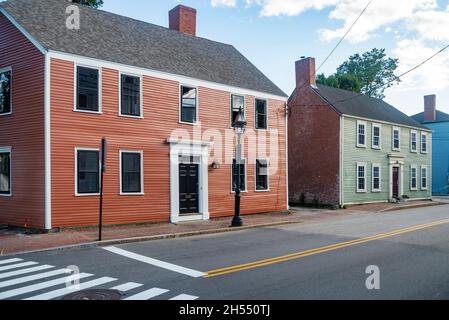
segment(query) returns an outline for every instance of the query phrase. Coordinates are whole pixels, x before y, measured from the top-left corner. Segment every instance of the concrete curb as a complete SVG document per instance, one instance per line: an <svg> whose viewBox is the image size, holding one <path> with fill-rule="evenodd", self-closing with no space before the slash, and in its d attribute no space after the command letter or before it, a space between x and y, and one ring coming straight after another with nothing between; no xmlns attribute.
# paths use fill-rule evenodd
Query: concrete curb
<svg viewBox="0 0 449 320"><path fill-rule="evenodd" d="M4 255L0 255L0 257L6 257L10 256L21 255L54 251L62 251L78 249L101 247L131 243L136 243L150 241L181 238L194 236L215 234L236 232L260 228L263 228L279 226L304 223L301 221L282 221L280 222L270 223L253 225L236 228L230 228L232 227L204 230L194 231L179 233L168 234L148 236L118 239L99 241L57 247L10 253Z"/></svg>
<svg viewBox="0 0 449 320"><path fill-rule="evenodd" d="M409 209L413 209L427 207L439 206L443 205L447 205L449 203L435 202L431 202L427 204L423 204L407 205L396 207L384 209L378 212L387 212L400 211Z"/></svg>

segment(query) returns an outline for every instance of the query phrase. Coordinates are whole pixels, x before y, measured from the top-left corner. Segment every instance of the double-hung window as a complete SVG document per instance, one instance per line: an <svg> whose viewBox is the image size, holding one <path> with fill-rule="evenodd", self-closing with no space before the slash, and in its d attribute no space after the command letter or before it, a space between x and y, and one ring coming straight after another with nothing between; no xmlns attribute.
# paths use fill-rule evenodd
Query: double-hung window
<svg viewBox="0 0 449 320"><path fill-rule="evenodd" d="M245 100L244 96L232 95L231 98L231 127L233 128L238 115L240 108L244 114L245 113L244 100Z"/></svg>
<svg viewBox="0 0 449 320"><path fill-rule="evenodd" d="M141 98L141 78L139 77L122 74L121 76L120 91L121 95L120 100L120 115L135 117L142 117Z"/></svg>
<svg viewBox="0 0 449 320"><path fill-rule="evenodd" d="M411 184L410 188L412 191L416 191L418 187L417 183L418 183L417 177L418 178L417 166L413 165L411 167Z"/></svg>
<svg viewBox="0 0 449 320"><path fill-rule="evenodd" d="M77 76L76 87L76 110L81 111L96 112L100 112L100 102L99 91L100 73L98 69L79 66L77 66L76 71Z"/></svg>
<svg viewBox="0 0 449 320"><path fill-rule="evenodd" d="M366 181L367 170L367 165L364 163L358 163L357 166L357 173L356 171L357 177L357 192L359 193L363 193L367 192Z"/></svg>
<svg viewBox="0 0 449 320"><path fill-rule="evenodd" d="M5 69L1 69L0 72L0 116L5 115L11 113L12 109L11 107L12 103L12 94L11 90L12 84L12 72L11 68L7 68Z"/></svg>
<svg viewBox="0 0 449 320"><path fill-rule="evenodd" d="M427 166L422 166L421 169L421 190L427 190L428 188L428 170Z"/></svg>
<svg viewBox="0 0 449 320"><path fill-rule="evenodd" d="M76 149L76 177L77 181L76 186L77 186L76 191L77 195L97 195L100 191L100 172L99 151L92 149Z"/></svg>
<svg viewBox="0 0 449 320"><path fill-rule="evenodd" d="M418 139L418 135L417 131L411 130L411 152L416 153L417 151Z"/></svg>
<svg viewBox="0 0 449 320"><path fill-rule="evenodd" d="M400 151L401 147L400 137L401 133L400 128L398 128L394 127L392 130L392 150L395 151Z"/></svg>
<svg viewBox="0 0 449 320"><path fill-rule="evenodd" d="M366 136L367 132L366 128L367 126L366 122L361 121L357 121L357 147L361 147L365 148L366 146Z"/></svg>
<svg viewBox="0 0 449 320"><path fill-rule="evenodd" d="M236 190L237 185L238 175L240 175L240 189L241 191L245 191L247 190L246 185L246 160L242 159L240 167L240 172L238 172L236 159L233 159L232 170L232 191L235 192Z"/></svg>
<svg viewBox="0 0 449 320"><path fill-rule="evenodd" d="M372 171L372 191L375 192L380 192L381 190L381 165L379 164L373 164Z"/></svg>
<svg viewBox="0 0 449 320"><path fill-rule="evenodd" d="M256 99L255 100L255 111L256 116L255 120L256 124L256 129L264 130L268 129L268 123L267 119L268 117L267 112L268 114L267 102L266 100Z"/></svg>
<svg viewBox="0 0 449 320"><path fill-rule="evenodd" d="M422 133L421 136L421 153L426 154L428 151L428 140L427 136L428 137L426 133Z"/></svg>
<svg viewBox="0 0 449 320"><path fill-rule="evenodd" d="M269 190L269 164L268 160L264 159L257 159L256 162L256 191L265 191Z"/></svg>
<svg viewBox="0 0 449 320"><path fill-rule="evenodd" d="M381 149L381 125L377 124L373 124L372 127L372 148L375 149Z"/></svg>
<svg viewBox="0 0 449 320"><path fill-rule="evenodd" d="M193 87L185 86L181 86L181 122L186 123L192 123L192 124L197 122L197 89Z"/></svg>
<svg viewBox="0 0 449 320"><path fill-rule="evenodd" d="M11 149L9 148L1 148L0 146L0 195L6 196L10 196L11 194Z"/></svg>
<svg viewBox="0 0 449 320"><path fill-rule="evenodd" d="M121 194L143 194L143 172L142 168L143 164L143 154L141 151L137 152L133 151L121 151L121 177L120 181L121 187Z"/></svg>

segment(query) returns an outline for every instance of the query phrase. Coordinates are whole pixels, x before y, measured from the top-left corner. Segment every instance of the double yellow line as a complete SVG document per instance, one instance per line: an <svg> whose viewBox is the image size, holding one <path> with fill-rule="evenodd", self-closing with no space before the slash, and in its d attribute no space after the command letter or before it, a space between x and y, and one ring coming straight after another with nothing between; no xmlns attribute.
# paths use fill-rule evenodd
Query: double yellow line
<svg viewBox="0 0 449 320"><path fill-rule="evenodd" d="M397 230L372 236L326 246L308 250L290 254L267 259L255 261L250 263L243 264L232 266L225 268L217 269L206 272L204 278L208 278L220 276L238 272L246 270L253 269L284 262L303 258L309 256L320 254L344 248L391 237L441 225L449 224L449 219L446 219Z"/></svg>

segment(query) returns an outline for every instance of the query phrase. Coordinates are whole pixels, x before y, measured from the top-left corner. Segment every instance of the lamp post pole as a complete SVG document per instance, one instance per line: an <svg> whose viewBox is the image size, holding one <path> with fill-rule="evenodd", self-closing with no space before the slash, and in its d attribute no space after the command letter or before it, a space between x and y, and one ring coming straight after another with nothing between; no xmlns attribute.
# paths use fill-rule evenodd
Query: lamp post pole
<svg viewBox="0 0 449 320"><path fill-rule="evenodd" d="M243 134L246 126L246 122L242 108L240 108L237 118L234 124L235 130L237 134L236 157L236 163L235 168L236 172L234 173L236 177L235 186L235 213L234 217L232 221L232 227L240 227L244 225L242 221L240 212L241 204L241 170L242 154L241 137Z"/></svg>

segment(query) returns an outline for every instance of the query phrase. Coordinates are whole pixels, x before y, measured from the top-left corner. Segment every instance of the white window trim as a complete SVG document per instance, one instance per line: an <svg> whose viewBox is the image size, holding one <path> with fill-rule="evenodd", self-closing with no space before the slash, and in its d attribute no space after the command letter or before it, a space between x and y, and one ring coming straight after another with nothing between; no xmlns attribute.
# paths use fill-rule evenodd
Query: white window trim
<svg viewBox="0 0 449 320"><path fill-rule="evenodd" d="M392 130L392 150L395 151L401 151L401 128L397 127L393 127ZM394 146L394 142L395 140L394 135L395 131L398 131L399 135L399 148L395 148Z"/></svg>
<svg viewBox="0 0 449 320"><path fill-rule="evenodd" d="M99 196L101 194L99 193L81 193L83 194L78 193L78 151L97 151L99 154L99 186L101 191L101 168L100 149L98 148L75 147L75 166L74 170L75 174L74 181L75 179L75 197L79 197Z"/></svg>
<svg viewBox="0 0 449 320"><path fill-rule="evenodd" d="M179 117L178 121L180 125L181 124L193 126L199 126L200 122L199 115L200 117L199 110L199 87L194 85L192 85L185 83L179 83L179 91L178 89L179 95L179 105L178 109ZM196 121L192 123L188 122L182 121L182 87L187 87L196 89Z"/></svg>
<svg viewBox="0 0 449 320"><path fill-rule="evenodd" d="M270 131L269 120L269 100L267 99L262 98L254 97L254 127L256 131ZM265 101L266 103L266 129L259 128L255 127L257 126L257 106L256 104L257 100ZM264 160L263 158L262 160ZM246 116L246 113L245 114Z"/></svg>
<svg viewBox="0 0 449 320"><path fill-rule="evenodd" d="M257 158L254 163L255 179L254 184L255 182L255 192L270 192L270 160L267 158ZM258 160L262 160L267 162L267 186L268 188L264 190L258 190L257 187L257 162Z"/></svg>
<svg viewBox="0 0 449 320"><path fill-rule="evenodd" d="M119 152L119 175L120 195L123 196L141 196L145 195L144 190L144 159L143 161L144 154L142 150L122 150L122 148ZM140 154L141 170L141 191L139 192L123 192L122 185L122 153Z"/></svg>
<svg viewBox="0 0 449 320"><path fill-rule="evenodd" d="M429 184L429 176L428 167L426 166L421 166L420 175L420 182L421 190L428 190ZM423 175L422 173L424 169L426 172L426 187L423 187Z"/></svg>
<svg viewBox="0 0 449 320"><path fill-rule="evenodd" d="M10 111L6 113L1 113L0 116L7 116L12 114L13 110L13 72L12 67L7 67L0 69L0 73L7 72L9 71L11 73L10 92Z"/></svg>
<svg viewBox="0 0 449 320"><path fill-rule="evenodd" d="M377 193L382 191L382 168L381 164L377 163L373 163L372 166L372 191L373 193ZM375 168L379 168L379 188L377 189L374 188L374 170Z"/></svg>
<svg viewBox="0 0 449 320"><path fill-rule="evenodd" d="M241 190L241 193L247 193L248 191L248 178L247 180L248 163L245 157L241 159L244 162L245 166L245 185L246 189L245 190ZM235 192L233 189L233 163L236 159L234 156L231 161L231 193L235 194Z"/></svg>
<svg viewBox="0 0 449 320"><path fill-rule="evenodd" d="M413 191L417 191L418 189L418 170L418 166L416 165L411 165L410 170L410 190ZM415 176L416 182L416 187L413 187L413 169L414 169L416 173L416 178Z"/></svg>
<svg viewBox="0 0 449 320"><path fill-rule="evenodd" d="M9 153L10 157L9 163L10 171L9 178L10 182L9 189L9 193L5 194L0 194L0 197L12 197L12 189L13 191L12 184L12 151L11 153L12 148L10 147L0 147L0 153Z"/></svg>
<svg viewBox="0 0 449 320"><path fill-rule="evenodd" d="M366 148L367 146L367 136L368 138L367 131L367 123L366 121L362 121L358 120L357 122L356 133L356 146L359 148ZM359 141L359 137L360 135L359 130L359 126L362 125L363 125L365 130L364 129L365 133L364 135L365 137L364 142L365 142L364 144L360 144Z"/></svg>
<svg viewBox="0 0 449 320"><path fill-rule="evenodd" d="M231 121L232 121L232 111L233 113L232 97L235 96L243 97L243 109L245 117L247 120L247 115L246 100L246 96L241 94L231 93L230 94L230 100L229 98L230 104L230 110L229 114L230 118L229 119L230 129L234 129L234 127Z"/></svg>
<svg viewBox="0 0 449 320"><path fill-rule="evenodd" d="M102 68L97 66L80 64L76 63L74 65L74 107L73 111L76 112L92 114L102 114ZM78 67L82 67L87 68L98 70L98 75L99 79L98 84L98 104L99 110L97 111L81 110L77 109L78 105L77 104L77 84L78 76L77 69Z"/></svg>
<svg viewBox="0 0 449 320"><path fill-rule="evenodd" d="M372 126L372 149L379 150L383 149L382 148L382 126L381 124L373 123ZM374 143L374 128L379 128L379 146L375 146Z"/></svg>
<svg viewBox="0 0 449 320"><path fill-rule="evenodd" d="M429 144L429 137L427 133L423 132L421 132L420 138L421 142L420 145L421 143L420 150L421 154L428 154ZM426 151L423 150L423 136L427 137L426 138Z"/></svg>
<svg viewBox="0 0 449 320"><path fill-rule="evenodd" d="M143 75L140 75L122 72L120 70L119 75L119 92L118 96L119 106L119 116L122 117L127 118L142 119L144 118L143 109ZM140 116L138 116L122 114L121 106L122 100L122 80L121 82L122 75L139 78L140 84L140 93L139 91L140 98L139 96L140 102Z"/></svg>
<svg viewBox="0 0 449 320"><path fill-rule="evenodd" d="M413 153L418 153L418 131L416 130L410 130L410 152ZM412 140L413 134L417 135L416 136L416 149L413 149L413 138Z"/></svg>
<svg viewBox="0 0 449 320"><path fill-rule="evenodd" d="M356 185L357 193L367 193L367 163L358 162L356 168ZM359 169L360 167L364 167L364 171L365 175L364 177L365 181L365 188L363 189L359 189Z"/></svg>

